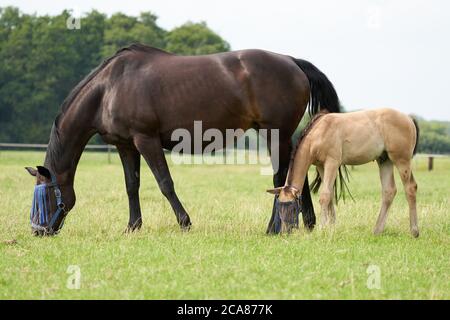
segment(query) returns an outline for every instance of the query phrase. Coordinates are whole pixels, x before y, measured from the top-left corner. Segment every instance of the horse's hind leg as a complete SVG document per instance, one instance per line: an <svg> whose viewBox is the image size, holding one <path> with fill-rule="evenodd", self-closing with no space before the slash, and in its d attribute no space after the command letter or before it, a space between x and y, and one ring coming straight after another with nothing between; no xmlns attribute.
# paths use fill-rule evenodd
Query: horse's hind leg
<svg viewBox="0 0 450 320"><path fill-rule="evenodd" d="M419 237L419 231L417 219L416 200L417 184L412 173L411 166L411 160L405 161L399 161L396 165L403 183L404 188L409 207L410 223L410 228L411 234L415 237Z"/></svg>
<svg viewBox="0 0 450 320"><path fill-rule="evenodd" d="M383 232L385 225L389 208L391 205L396 194L396 188L394 176L393 171L393 163L388 159L383 162L377 160L379 168L380 177L382 189L382 203L379 215L374 230L374 234L378 235Z"/></svg>
<svg viewBox="0 0 450 320"><path fill-rule="evenodd" d="M130 215L127 230L125 231L133 231L140 228L142 224L141 210L140 205L139 197L140 177L140 155L134 146L122 145L118 145L117 147L122 163L124 171L126 187L127 192L129 201L129 213Z"/></svg>
<svg viewBox="0 0 450 320"><path fill-rule="evenodd" d="M154 175L161 191L170 203L175 214L180 227L187 230L191 224L189 216L183 207L176 194L174 189L174 185L168 167L164 154L160 139L158 135L153 136L141 135L134 136L134 142L138 150L143 156Z"/></svg>

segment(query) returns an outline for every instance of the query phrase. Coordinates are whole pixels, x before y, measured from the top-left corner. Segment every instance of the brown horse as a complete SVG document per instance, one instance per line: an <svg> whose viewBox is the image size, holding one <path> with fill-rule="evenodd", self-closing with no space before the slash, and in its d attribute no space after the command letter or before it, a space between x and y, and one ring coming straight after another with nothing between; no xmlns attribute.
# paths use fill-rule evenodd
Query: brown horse
<svg viewBox="0 0 450 320"><path fill-rule="evenodd" d="M194 121L202 121L203 129L218 128L223 134L226 129L279 129L279 168L274 175L274 187L280 187L285 180L291 152L291 137L303 115L308 104L313 115L322 107L331 112L339 112L339 101L333 86L326 76L309 62L287 56L259 50L247 50L199 56L179 56L154 48L138 44L134 44L118 51L115 55L106 60L75 87L63 103L61 112L56 118L52 128L44 165L36 171L28 170L41 179L56 180L55 185L59 186L62 196L60 200L64 212L47 233L56 233L65 215L75 205L75 194L73 185L76 168L83 149L91 137L97 133L108 143L117 146L124 170L126 187L129 199L130 217L127 230L139 229L142 223L138 191L140 184L140 154L144 158L154 175L161 191L170 203L181 228L188 228L191 224L189 216L175 193L174 186L163 151L174 147L177 142L170 140L174 129L183 128L193 133ZM308 185L303 189L304 209L304 222L308 228L314 228L315 218ZM273 222L276 217L273 210L267 233L277 232Z"/></svg>
<svg viewBox="0 0 450 320"><path fill-rule="evenodd" d="M312 186L313 190L318 189L323 179L323 186L320 193L321 215L321 225L335 222L335 210L333 204L333 192L338 201L336 181L338 172L342 182L344 178L341 171L341 165L360 165L376 160L379 166L382 189L382 207L373 233L380 234L384 229L388 210L396 194L396 189L392 166L397 166L404 188L409 206L410 220L410 229L413 236L418 238L419 232L417 223L416 200L417 185L413 176L411 166L411 160L416 151L419 133L417 122L412 118L395 110L386 108L382 109L353 112L342 114L332 114L320 113L312 119L299 141L284 187L268 190L269 192L277 195L278 199L277 207L281 218L282 229L288 231L292 228L297 212L297 203L300 196L299 190L303 188L309 167L314 163L318 172L318 176ZM344 187L341 182L341 193Z"/></svg>

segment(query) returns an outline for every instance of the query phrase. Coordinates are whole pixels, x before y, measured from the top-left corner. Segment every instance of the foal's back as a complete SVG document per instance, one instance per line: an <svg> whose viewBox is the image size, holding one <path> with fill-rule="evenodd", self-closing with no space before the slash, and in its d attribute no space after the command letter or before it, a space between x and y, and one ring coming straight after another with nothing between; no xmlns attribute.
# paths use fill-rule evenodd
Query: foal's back
<svg viewBox="0 0 450 320"><path fill-rule="evenodd" d="M327 114L322 116L309 135L311 143L311 152L317 156L316 162L324 162L327 157L331 157L343 164L356 165L363 164L379 158L386 152L389 158L393 160L398 159L411 159L416 141L416 129L413 120L407 115L396 110L387 108L368 110L337 114L333 113Z"/></svg>

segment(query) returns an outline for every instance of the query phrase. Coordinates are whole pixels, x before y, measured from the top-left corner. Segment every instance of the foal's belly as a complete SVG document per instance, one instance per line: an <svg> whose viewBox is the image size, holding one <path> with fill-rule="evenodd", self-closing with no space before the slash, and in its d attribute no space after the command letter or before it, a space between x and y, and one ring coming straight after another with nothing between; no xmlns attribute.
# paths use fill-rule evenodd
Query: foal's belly
<svg viewBox="0 0 450 320"><path fill-rule="evenodd" d="M359 165L367 163L376 159L385 151L384 141L378 133L372 131L370 134L365 134L355 135L344 140L342 152L342 163L349 165Z"/></svg>

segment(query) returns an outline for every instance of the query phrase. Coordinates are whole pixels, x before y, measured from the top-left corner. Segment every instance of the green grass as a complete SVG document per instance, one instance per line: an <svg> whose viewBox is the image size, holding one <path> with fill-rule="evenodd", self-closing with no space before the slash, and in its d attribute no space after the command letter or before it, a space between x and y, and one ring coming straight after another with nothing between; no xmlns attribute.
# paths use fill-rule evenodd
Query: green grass
<svg viewBox="0 0 450 320"><path fill-rule="evenodd" d="M264 192L271 186L272 177L259 175L259 166L196 165L172 166L171 170L178 194L191 216L193 227L189 233L180 231L170 207L159 191L149 169L143 165L140 191L144 225L140 232L123 235L128 219L128 204L121 165L117 155L113 154L112 164L107 163L106 154L85 152L78 168L75 185L78 200L61 233L57 237L37 238L30 234L29 215L34 179L24 170L24 166L42 164L44 153L1 151L0 157L0 299L83 299L87 298L180 299L316 299L450 299L450 221L449 217L450 159L435 159L435 171L427 172L425 158L414 161L415 175L419 185L418 202L420 236L417 240L410 236L407 206L398 175L396 179L399 191L390 212L385 233L377 237L372 235L380 204L380 187L377 167L374 163L354 168L350 185L355 201L340 203L337 209L337 224L334 229L318 230L308 233L302 228L289 236L266 236L264 232L271 213L272 197ZM75 290L66 288L68 265L78 265L81 270L81 289ZM368 278L367 269L369 265L379 266L381 273L381 289L368 289L366 283ZM316 196L314 208L319 209Z"/></svg>

